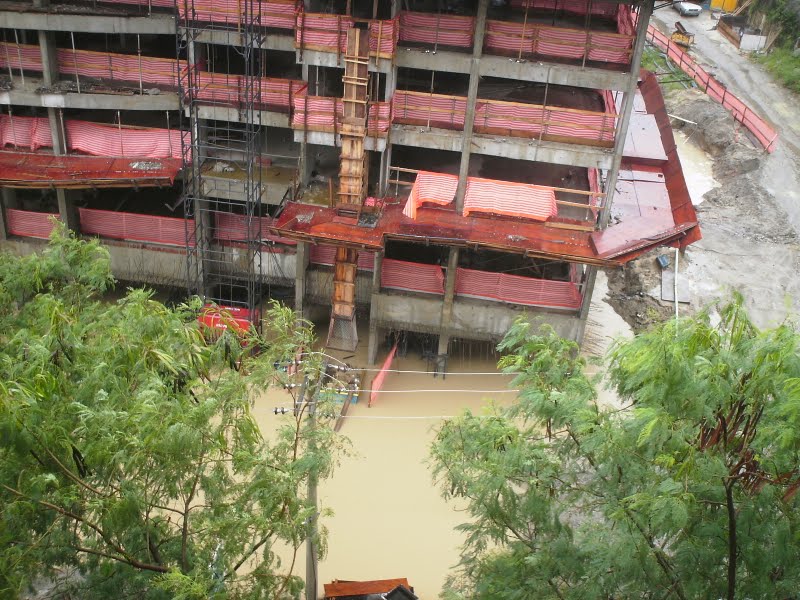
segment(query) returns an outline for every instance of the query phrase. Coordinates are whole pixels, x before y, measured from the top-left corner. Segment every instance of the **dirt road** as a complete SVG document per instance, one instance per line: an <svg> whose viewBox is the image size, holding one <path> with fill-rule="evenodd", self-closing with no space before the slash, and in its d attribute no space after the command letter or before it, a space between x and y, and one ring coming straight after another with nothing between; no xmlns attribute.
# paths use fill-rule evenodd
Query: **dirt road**
<svg viewBox="0 0 800 600"><path fill-rule="evenodd" d="M686 250L679 282L690 290L692 304L682 310L694 310L736 290L743 293L754 321L761 326L775 325L791 314L800 313L800 248L798 244L800 228L800 99L774 81L762 66L743 55L714 29L716 22L706 11L698 18L681 18L671 7L656 11L652 22L665 32L671 32L678 19L696 36L691 54L734 93L775 126L780 135L774 153L768 154L750 144L744 132L721 107L697 91L666 95L668 112L698 124L693 125L674 120L672 126L682 128L684 144L679 143L679 153L693 200L698 209L703 239ZM660 304L659 274L653 257L647 257L626 268L624 274L609 272L610 303L636 329L642 329L654 321L668 316L668 308ZM707 179L711 175L718 185L708 192L696 183ZM711 170L706 174L709 164L699 152L707 152Z"/></svg>

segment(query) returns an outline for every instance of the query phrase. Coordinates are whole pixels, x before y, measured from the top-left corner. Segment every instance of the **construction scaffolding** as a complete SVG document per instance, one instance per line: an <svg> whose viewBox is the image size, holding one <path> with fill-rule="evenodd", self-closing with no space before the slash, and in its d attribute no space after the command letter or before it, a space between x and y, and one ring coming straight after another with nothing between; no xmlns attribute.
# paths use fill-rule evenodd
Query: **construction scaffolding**
<svg viewBox="0 0 800 600"><path fill-rule="evenodd" d="M223 20L208 19L206 3L199 0L176 0L177 18L177 54L180 67L179 90L185 127L191 133L182 144L185 170L183 202L186 224L186 248L189 291L202 297L207 303L219 305L238 317L243 316L259 329L263 279L262 258L262 240L266 234L264 230L262 169L266 166L261 158L262 138L266 133L260 122L260 113L264 64L261 58L262 39L265 34L261 24L262 3L257 0L239 0L236 16ZM235 93L212 99L205 92L206 80L218 61L224 62L224 72L229 73L231 64L236 64L240 74L233 76ZM201 40L209 38L219 31L233 32L241 45L216 47L214 52L203 53ZM236 120L215 120L202 111L200 106L233 109L237 116Z"/></svg>

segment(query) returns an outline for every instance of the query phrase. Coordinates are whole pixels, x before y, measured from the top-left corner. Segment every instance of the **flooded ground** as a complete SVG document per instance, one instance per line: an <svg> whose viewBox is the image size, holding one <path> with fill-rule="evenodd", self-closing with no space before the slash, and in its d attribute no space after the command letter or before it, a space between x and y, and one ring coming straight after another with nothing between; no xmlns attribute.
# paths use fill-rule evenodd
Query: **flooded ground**
<svg viewBox="0 0 800 600"><path fill-rule="evenodd" d="M332 479L322 484L319 493L320 506L332 508L335 515L323 521L329 532L329 555L319 564L320 598L323 583L336 579L373 579L407 577L421 599L436 599L448 573L457 562L462 537L454 528L467 518L455 505L445 502L433 482L426 462L435 427L446 417L456 415L466 407L479 413L492 397L500 403L510 403L515 395L506 389L511 377L497 374L495 360L475 356L451 360L445 380L425 373L389 373L381 393L371 408L367 407L368 394L364 392L357 405L352 405L341 432L351 440L354 456L345 458ZM274 405L289 402L288 393L274 392L257 403L254 415L263 429L270 430L278 418L272 412ZM409 371L425 371L428 364L410 349L406 357L396 359L392 368ZM354 365L366 365L364 343L355 356L347 360ZM303 576L305 571L305 553L301 549L294 572ZM466 372L489 373L466 376ZM386 355L385 349L378 358L380 362ZM369 372L368 384L375 372Z"/></svg>
<svg viewBox="0 0 800 600"><path fill-rule="evenodd" d="M690 140L692 136L691 130L688 134L681 130L673 130L674 135L685 179L694 205L698 205L702 202L704 194L711 190L719 185L712 175L713 162L710 156Z"/></svg>

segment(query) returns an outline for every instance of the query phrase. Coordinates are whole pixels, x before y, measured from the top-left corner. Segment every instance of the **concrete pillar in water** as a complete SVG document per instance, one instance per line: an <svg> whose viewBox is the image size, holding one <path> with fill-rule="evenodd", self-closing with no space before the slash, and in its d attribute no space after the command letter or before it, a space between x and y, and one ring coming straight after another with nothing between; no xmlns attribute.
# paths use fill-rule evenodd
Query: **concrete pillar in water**
<svg viewBox="0 0 800 600"><path fill-rule="evenodd" d="M368 364L372 365L376 364L380 330L376 324L377 310L377 296L380 292L381 280L381 273L383 257L383 252L375 252L371 298L368 346Z"/></svg>
<svg viewBox="0 0 800 600"><path fill-rule="evenodd" d="M298 242L296 248L296 264L295 287L295 299L294 308L297 315L300 319L304 317L304 298L306 291L305 278L310 256L310 244L307 242Z"/></svg>
<svg viewBox="0 0 800 600"><path fill-rule="evenodd" d="M459 253L459 248L452 247L449 252L444 294L440 320L440 333L437 354L441 356L447 355L450 339L450 333L452 318L452 312L454 300L455 284Z"/></svg>

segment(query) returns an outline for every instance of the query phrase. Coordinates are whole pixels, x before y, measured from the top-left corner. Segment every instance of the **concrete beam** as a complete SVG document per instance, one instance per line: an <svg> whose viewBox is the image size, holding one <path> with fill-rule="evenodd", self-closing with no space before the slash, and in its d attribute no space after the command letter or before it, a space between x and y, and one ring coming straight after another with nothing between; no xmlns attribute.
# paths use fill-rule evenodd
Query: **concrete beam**
<svg viewBox="0 0 800 600"><path fill-rule="evenodd" d="M306 49L301 52L300 49L297 49L297 62L314 66L344 69L344 54L337 55L335 52L314 51ZM378 72L387 74L392 72L394 68L390 59L386 59L376 60L375 57L370 57L367 69L371 72Z"/></svg>
<svg viewBox="0 0 800 600"><path fill-rule="evenodd" d="M524 138L500 138L474 134L471 141L472 153L509 158L519 160L536 161L589 168L609 169L614 161L612 149L535 140ZM426 129L414 126L393 125L391 133L392 144L460 152L462 147L462 132L439 129Z"/></svg>
<svg viewBox="0 0 800 600"><path fill-rule="evenodd" d="M179 95L175 92L162 92L156 95L129 95L67 92L68 93L40 93L36 91L43 82L25 77L26 86L16 85L21 82L19 77L14 77L14 86L11 90L0 92L0 104L5 104L23 106L33 106L49 108L59 108L91 110L118 110L155 111L178 110L180 106Z"/></svg>
<svg viewBox="0 0 800 600"><path fill-rule="evenodd" d="M305 133L301 130L294 130L294 142L303 143L305 139L309 144L341 147L341 136L326 132L310 131ZM386 139L367 136L365 142L364 147L366 150L382 152L386 147Z"/></svg>
<svg viewBox="0 0 800 600"><path fill-rule="evenodd" d="M597 89L622 90L626 89L627 73L595 68L552 63L528 61L499 56L494 56L483 54L479 67L479 75L526 81L545 82L549 78L551 84ZM398 47L395 62L398 67L462 73L466 74L470 73L471 56L465 53L443 50L433 51L416 48Z"/></svg>
<svg viewBox="0 0 800 600"><path fill-rule="evenodd" d="M245 45L245 37L242 33L230 30L203 30L195 33L195 41L202 43L229 46L241 46ZM293 35L289 33L283 34L276 34L272 33L261 37L261 43L258 45L259 49L295 52L294 39Z"/></svg>
<svg viewBox="0 0 800 600"><path fill-rule="evenodd" d="M149 17L129 16L114 16L91 14L90 10L84 15L72 13L68 14L59 14L40 12L24 12L5 9L0 6L0 21L4 27L14 29L54 31L69 31L89 33L134 34L146 34L175 35L175 18L167 15L154 15Z"/></svg>
<svg viewBox="0 0 800 600"><path fill-rule="evenodd" d="M240 123L244 122L243 116L240 109L234 107L212 106L199 105L197 109L198 114L197 118ZM285 128L290 128L291 125L289 115L287 114L270 111L254 111L255 123L263 126ZM186 116L189 117L189 109L186 109Z"/></svg>

